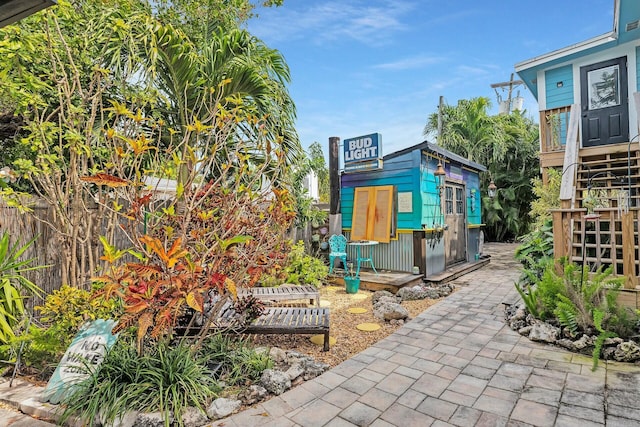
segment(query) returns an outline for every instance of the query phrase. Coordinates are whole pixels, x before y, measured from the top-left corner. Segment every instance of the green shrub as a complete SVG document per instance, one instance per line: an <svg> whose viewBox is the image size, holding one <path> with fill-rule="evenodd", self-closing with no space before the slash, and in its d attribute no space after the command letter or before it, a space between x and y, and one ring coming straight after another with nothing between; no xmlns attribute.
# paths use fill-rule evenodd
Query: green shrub
<svg viewBox="0 0 640 427"><path fill-rule="evenodd" d="M143 356L138 356L135 343L131 340L120 339L108 353L100 366L89 378L78 385L74 392L66 396L62 403L67 406L62 416L63 421L74 415L81 417L90 426L101 417L103 423L115 420L130 410L145 412L159 411L163 414L165 426L170 426L172 414L176 425L182 425L182 414L186 407L193 406L203 410L204 406L219 390L203 360L194 356L190 347L182 342L173 345L163 342L145 349Z"/></svg>
<svg viewBox="0 0 640 427"><path fill-rule="evenodd" d="M249 381L254 381L258 379L264 370L273 367L273 362L266 352L258 352L245 340L232 335L215 334L206 341L203 346L200 355L215 372L215 378L222 381L230 385L235 385L244 384Z"/></svg>
<svg viewBox="0 0 640 427"><path fill-rule="evenodd" d="M322 285L328 274L328 268L322 260L306 253L305 250L304 242L300 241L291 247L291 251L286 260L283 270L277 277L274 275L263 275L260 281L262 286L268 287L280 285L284 283L299 284L308 284L318 287Z"/></svg>
<svg viewBox="0 0 640 427"><path fill-rule="evenodd" d="M55 290L46 297L44 305L35 307L41 313L43 322L52 324L71 335L75 335L80 326L87 321L95 320L99 318L106 319L115 319L122 310L120 301L116 299L112 299L106 300L102 297L94 298L92 292L67 285L62 285L59 290ZM73 336L68 339L72 340Z"/></svg>

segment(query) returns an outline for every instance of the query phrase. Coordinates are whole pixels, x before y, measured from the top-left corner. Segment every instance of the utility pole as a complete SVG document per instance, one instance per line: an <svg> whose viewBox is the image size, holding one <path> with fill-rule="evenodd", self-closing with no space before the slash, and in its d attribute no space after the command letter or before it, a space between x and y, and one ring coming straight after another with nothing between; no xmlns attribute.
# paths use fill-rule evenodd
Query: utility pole
<svg viewBox="0 0 640 427"><path fill-rule="evenodd" d="M497 99L499 104L502 104L502 95L498 92L498 88L503 89L508 88L506 104L507 108L506 110L506 114L510 114L512 110L512 97L514 88L525 83L521 80L514 80L514 73L511 73L510 80L506 82L491 84L491 88L493 88L496 93Z"/></svg>

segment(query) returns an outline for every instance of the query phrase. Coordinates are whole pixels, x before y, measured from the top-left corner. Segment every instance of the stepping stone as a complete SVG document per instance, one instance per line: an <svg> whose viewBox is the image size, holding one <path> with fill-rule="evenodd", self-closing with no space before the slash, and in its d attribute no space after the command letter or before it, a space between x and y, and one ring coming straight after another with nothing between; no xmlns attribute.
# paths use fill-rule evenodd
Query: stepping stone
<svg viewBox="0 0 640 427"><path fill-rule="evenodd" d="M309 338L312 343L318 345L323 345L324 343L324 335L320 334L316 335L314 335ZM331 336L329 338L329 345L332 346L336 343L336 338Z"/></svg>
<svg viewBox="0 0 640 427"><path fill-rule="evenodd" d="M358 300L366 299L368 296L367 294L359 293L355 294L351 294L351 298Z"/></svg>
<svg viewBox="0 0 640 427"><path fill-rule="evenodd" d="M368 310L365 308L358 307L348 308L348 312L352 314L362 314L367 312Z"/></svg>
<svg viewBox="0 0 640 427"><path fill-rule="evenodd" d="M320 303L320 307L329 307L331 305L331 301L321 300Z"/></svg>
<svg viewBox="0 0 640 427"><path fill-rule="evenodd" d="M362 323L355 326L359 330L367 332L371 332L380 329L380 325L376 323Z"/></svg>

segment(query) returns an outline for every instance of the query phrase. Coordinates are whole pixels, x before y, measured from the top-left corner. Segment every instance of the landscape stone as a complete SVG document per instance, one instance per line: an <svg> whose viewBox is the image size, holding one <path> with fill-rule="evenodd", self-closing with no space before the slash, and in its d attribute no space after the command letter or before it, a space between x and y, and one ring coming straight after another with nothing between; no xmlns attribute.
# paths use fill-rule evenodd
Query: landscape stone
<svg viewBox="0 0 640 427"><path fill-rule="evenodd" d="M262 374L260 382L263 387L268 391L273 394L277 396L283 393L291 387L291 381L288 375L284 372L278 370L270 369L266 369Z"/></svg>
<svg viewBox="0 0 640 427"><path fill-rule="evenodd" d="M98 415L99 421L100 424L105 427L133 427L135 424L138 417L138 411L128 411L120 417L116 417L112 422L107 422L101 414Z"/></svg>
<svg viewBox="0 0 640 427"><path fill-rule="evenodd" d="M555 343L560 335L560 329L545 322L537 322L534 323L529 335L529 339L533 341L549 343Z"/></svg>
<svg viewBox="0 0 640 427"><path fill-rule="evenodd" d="M304 366L305 370L303 376L304 380L309 380L314 378L320 375L331 368L329 365L325 363L313 360L309 360Z"/></svg>
<svg viewBox="0 0 640 427"><path fill-rule="evenodd" d="M294 363L296 364L291 365L287 371L286 372L286 373L291 381L292 381L304 374L305 370L303 366L298 363Z"/></svg>
<svg viewBox="0 0 640 427"><path fill-rule="evenodd" d="M243 401L246 405L251 405L258 402L262 401L268 394L267 390L263 387L256 384L252 384L249 388L245 390L241 397Z"/></svg>
<svg viewBox="0 0 640 427"><path fill-rule="evenodd" d="M620 343L613 354L613 358L617 361L624 362L632 362L640 360L640 347L635 342L631 341Z"/></svg>
<svg viewBox="0 0 640 427"><path fill-rule="evenodd" d="M133 427L164 427L164 417L162 413L158 412L154 412L150 413L139 413L137 417ZM169 415L169 423L171 424L174 420L172 415Z"/></svg>
<svg viewBox="0 0 640 427"><path fill-rule="evenodd" d="M287 355L285 351L280 348L276 347L272 347L269 351L269 357L276 363L281 363L285 361Z"/></svg>
<svg viewBox="0 0 640 427"><path fill-rule="evenodd" d="M207 416L211 419L215 420L223 418L231 414L240 408L242 402L239 400L224 398L218 398L213 401L207 409Z"/></svg>
<svg viewBox="0 0 640 427"><path fill-rule="evenodd" d="M197 408L193 407L187 407L184 411L182 416L183 426L186 427L199 427L207 423L208 419L207 415Z"/></svg>
<svg viewBox="0 0 640 427"><path fill-rule="evenodd" d="M390 297L395 298L395 296L392 292L381 290L383 291L376 291L372 296L372 304L374 305L378 302L380 298L385 297ZM400 300L399 298L398 300L393 302L399 302Z"/></svg>
<svg viewBox="0 0 640 427"><path fill-rule="evenodd" d="M409 313L406 308L397 303L393 303L381 301L374 305L373 310L373 316L381 320L406 319L409 317Z"/></svg>

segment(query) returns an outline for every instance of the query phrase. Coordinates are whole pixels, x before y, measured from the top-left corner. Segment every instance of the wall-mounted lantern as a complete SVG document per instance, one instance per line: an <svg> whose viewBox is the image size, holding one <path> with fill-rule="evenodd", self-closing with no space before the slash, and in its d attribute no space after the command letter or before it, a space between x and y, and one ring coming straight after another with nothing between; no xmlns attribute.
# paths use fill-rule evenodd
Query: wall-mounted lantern
<svg viewBox="0 0 640 427"><path fill-rule="evenodd" d="M492 200L495 196L497 191L497 187L494 182L492 178L487 189L488 191L488 195Z"/></svg>

